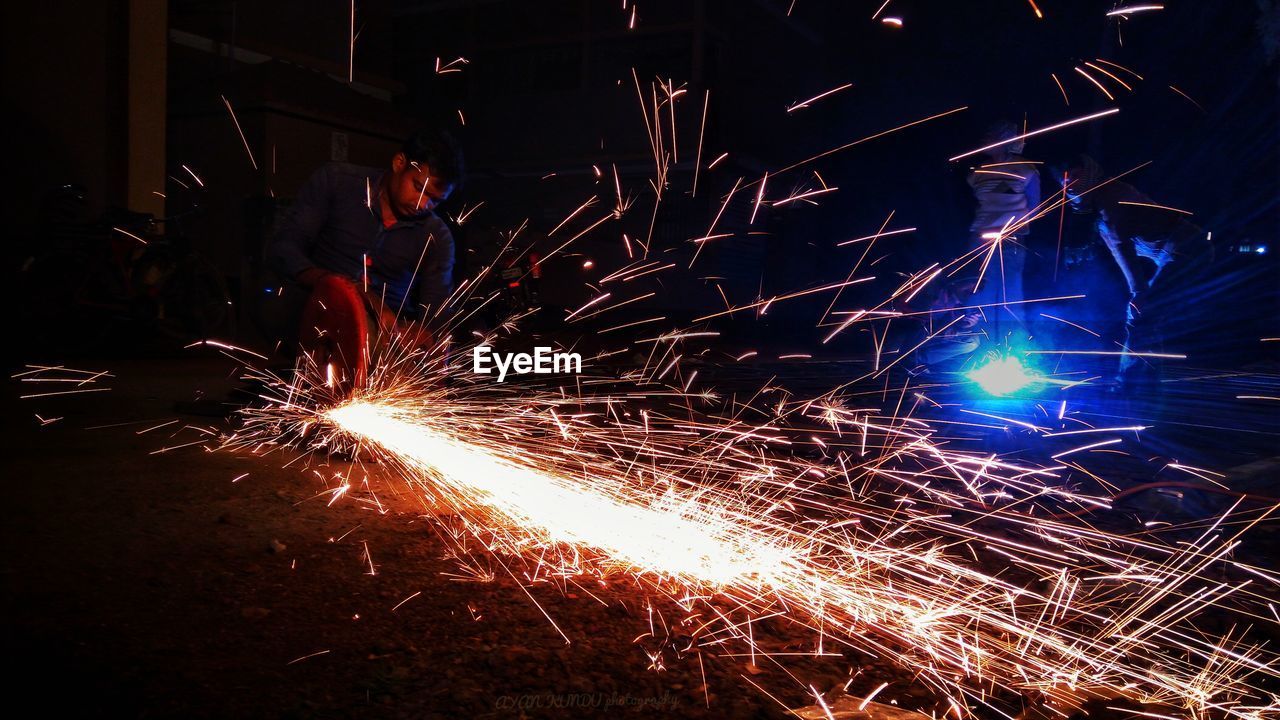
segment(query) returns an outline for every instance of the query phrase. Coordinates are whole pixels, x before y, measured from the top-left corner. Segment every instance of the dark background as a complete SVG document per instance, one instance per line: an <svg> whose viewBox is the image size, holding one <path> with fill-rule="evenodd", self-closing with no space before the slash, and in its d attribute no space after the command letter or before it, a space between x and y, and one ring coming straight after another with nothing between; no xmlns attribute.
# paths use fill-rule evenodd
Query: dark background
<svg viewBox="0 0 1280 720"><path fill-rule="evenodd" d="M963 163L946 159L978 146L985 127L999 118L1040 127L1115 105L1118 115L1030 140L1026 154L1044 161L1088 150L1112 173L1151 163L1128 178L1160 203L1188 210L1217 243L1231 281L1188 294L1188 303L1211 303L1232 318L1230 353L1258 352L1257 337L1276 334L1276 247L1280 238L1276 13L1272 0L1168 3L1163 11L1107 18L1112 3L1044 0L1040 20L1027 2L930 3L894 0L880 14L902 19L900 29L872 19L879 2L755 1L640 2L631 29L631 5L604 2L364 1L355 4L356 43L349 57L350 5L344 3L114 0L90 6L64 2L27 3L6 9L4 108L11 130L11 188L5 193L8 267L16 271L46 251L57 213L49 209L49 191L66 182L84 186L88 204L77 211L90 223L111 205L167 216L200 206L199 216L181 222L183 240L226 280L233 311L189 332L259 342L250 315L258 293L274 281L261 270L262 247L281 211L313 168L332 159L383 165L409 129L429 121L456 131L469 153L470 179L444 210L447 216L485 202L458 235L461 277L476 271L497 238L529 219L525 238L536 241L593 193L603 202L583 215L594 220L613 203L612 166L635 206L576 243L562 262L548 264L542 295L552 308L574 308L591 295L587 286L625 260L621 235L648 236L654 167L631 70L648 96L655 78L688 90L676 104L677 158L653 229L654 251L684 266L736 178L749 182L805 157L919 118L961 106L969 110L841 152L769 180L771 198L814 181L813 170L839 191L805 204L763 209L754 226L746 226L754 190L740 193L716 229L735 235L707 247L694 270L647 280L659 292L651 302L607 318L612 323L661 312L678 321L722 305L716 282L734 304L844 279L863 246L836 248L838 241L873 234L893 211L889 228L916 227L916 232L882 239L873 250L878 281L845 294L850 308L874 301L906 273L962 251L972 207ZM1036 226L1028 278L1031 297L1086 292L1092 297L1069 310L1079 322L1115 323L1118 275L1107 259L1064 271L1056 222ZM142 351L136 333L112 332L112 321L74 327L75 311L40 322L29 342L61 352ZM812 327L829 301L826 295L773 307L762 321L726 326L750 339L808 348L825 332ZM1110 102L1071 68L1099 57L1122 64L1145 79L1114 71L1133 86ZM690 196L703 96L710 92L702 165L726 151L729 158L700 175L698 196ZM1063 233L1065 246L1088 244L1089 222L1067 216ZM854 87L791 114L786 106L847 82ZM253 168L220 95L232 103L258 167ZM436 63L467 58L456 73L436 73ZM832 352L864 349L855 332Z"/></svg>
<svg viewBox="0 0 1280 720"><path fill-rule="evenodd" d="M846 291L841 308L866 307L912 271L962 251L974 203L955 155L976 148L992 120L1008 119L1038 128L1111 106L1073 67L1101 56L1144 76L1116 93L1119 115L1030 140L1026 155L1045 162L1087 150L1114 173L1151 162L1129 178L1158 202L1184 209L1215 239L1219 256L1212 286L1186 288L1186 303L1217 320L1192 359L1221 361L1221 374L1179 365L1192 382L1168 383L1168 408L1078 402L1093 425L1160 424L1103 476L1123 487L1178 476L1172 461L1228 471L1232 489L1275 496L1275 409L1275 373L1260 338L1280 336L1276 254L1280 248L1280 157L1276 2L1168 0L1165 10L1108 20L1111 1L1039 0L1043 21L1025 0L954 3L892 0L881 15L902 18L900 29L871 18L883 0L639 0L635 29L621 0L357 2L354 64L349 62L350 5L342 1L39 1L5 5L3 106L9 151L4 203L7 357L14 365L47 359L104 372L110 392L16 401L32 388L14 381L4 406L6 496L0 576L9 695L60 715L167 717L494 717L495 697L548 692L617 692L656 698L678 687L680 717L779 717L775 705L745 684L745 658L648 671L634 638L648 619L643 604L625 588L608 606L500 576L491 584L445 582L458 569L447 544L425 529L419 500L373 473L374 490L393 512L375 517L366 497L326 505L342 461L305 470L277 458L205 452L211 431L174 418L176 399L226 396L241 368L211 351L181 350L191 339L213 336L256 345L252 304L270 281L260 262L272 225L310 171L331 160L384 165L411 127L439 121L461 136L472 174L443 212L450 218L484 203L457 232L462 278L478 269L495 239L524 223L536 242L591 195L601 197L569 230L581 230L613 206L612 167L635 204L624 219L606 222L547 267L542 287L550 322L594 293L589 286L625 259L621 236L648 236L653 165L631 70L647 94L656 77L687 90L676 106L679 153L653 231L653 253L683 267L737 178L751 183L770 170L770 199L823 179L840 190L809 204L764 209L751 227L749 191L727 209L716 231L734 234L704 250L692 272L669 272L631 285L655 298L602 318L596 328L663 313L673 326L723 305L714 283L735 303L845 279L862 248L835 245L889 227L919 229L882 239L867 259L878 281ZM817 361L866 351L865 332L819 346L828 295L777 304L762 319L718 323L725 351L813 352L816 361L759 366L794 387L806 381L825 390L863 371L854 363ZM127 223L119 207L170 218L166 242L218 279L232 304L194 324L157 317L158 299L120 281L142 250L112 228ZM1115 324L1123 307L1114 265L1107 256L1056 268L1058 223L1046 220L1033 229L1028 296L1086 293L1089 298L1051 311L1100 330ZM893 679L882 699L907 698L911 672L869 662L847 689L860 696ZM777 169L875 133L963 105L967 111L848 149L789 173ZM1184 518L1195 497L1146 494L1140 516ZM842 659L796 671L821 689L846 685L852 664ZM690 194L703 98L710 91L703 162L730 153ZM1236 554L1237 561L1274 568L1275 529ZM1089 218L1064 214L1063 249L1089 246ZM773 690L793 707L812 701L807 689L784 678ZM766 638L753 636L767 651L794 653L794 631ZM846 82L854 87L788 115L786 107ZM1023 440L999 430L977 440L985 453ZM231 102L258 167L253 168L222 98ZM544 607L576 641L569 649L542 615ZM435 65L462 56L462 72L438 74ZM1225 633L1239 618L1223 615L1204 630ZM67 183L83 187L83 203L57 193ZM1044 341L1069 347L1082 332Z"/></svg>

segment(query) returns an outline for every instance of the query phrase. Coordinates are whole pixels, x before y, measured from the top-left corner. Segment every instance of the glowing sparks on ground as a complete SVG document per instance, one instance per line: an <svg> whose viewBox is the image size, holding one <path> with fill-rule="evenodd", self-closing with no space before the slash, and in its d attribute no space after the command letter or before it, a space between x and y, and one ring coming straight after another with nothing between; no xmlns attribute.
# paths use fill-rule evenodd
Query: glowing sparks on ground
<svg viewBox="0 0 1280 720"><path fill-rule="evenodd" d="M497 563L512 579L624 580L663 595L688 612L690 648L742 642L755 667L755 621L776 616L814 632L819 656L831 642L908 667L962 719L974 707L1009 709L1011 696L1072 708L1087 697L1124 697L1173 705L1195 716L1257 717L1268 701L1256 678L1276 678L1276 656L1238 635L1203 632L1196 619L1204 610L1226 606L1259 619L1259 599L1273 596L1280 581L1234 558L1240 535L1270 509L1229 524L1221 517L1192 542L1165 539L1149 526L1133 536L1103 531L1082 518L1115 499L1082 491L1082 482L1108 486L1086 463L1126 448L1146 424L1084 423L1062 404L1034 415L963 408L946 419L920 417L915 409L943 406L930 385L887 373L962 319L938 322L918 344L881 363L889 321L1081 297L1069 296L918 311L903 308L929 285L969 268L984 274L1019 229L1065 205L1065 191L1009 222L981 248L910 274L887 299L855 310L835 309L846 288L876 280L858 273L878 239L913 232L911 227L885 230L835 245L865 244L845 281L795 291L736 296L715 284L725 307L673 328L665 315L640 312L594 334L641 327L645 333L592 358L639 357L641 366L516 387L489 384L450 360L469 357L468 348L422 348L394 336L370 349L368 382L352 391L331 362L318 367L305 355L289 380L265 374L264 406L245 410L243 427L224 444L263 453L284 446L375 457L428 504L446 511L461 528L442 534L464 555L491 558L454 576L465 581L493 580ZM837 318L824 343L851 327L874 323L875 368L829 392L803 398L769 382L747 399L713 389L699 342L721 335L708 321L743 313L765 314L775 303L828 292L833 296L821 319ZM628 262L612 272L584 254L573 264L602 276L562 319L570 326L656 296L644 283L685 264L655 240L658 210L679 162L675 106L687 87L659 77L646 85L631 71L652 158L646 238L621 234ZM688 238L691 269L706 246L744 232L719 226L732 202L754 224L761 208L809 203L835 190L818 174L795 180L783 174L822 158L966 110L958 107L868 135L775 170L744 172L708 211L713 216L703 236ZM1177 354L1090 350L1040 350L996 357L967 376L993 396L1013 395L1025 388L1063 390L1092 381L1080 372L1069 382L1023 365L1023 357L1040 354L1181 358ZM587 197L546 233L553 256L610 220L621 220L636 204L614 165L611 191ZM1022 434L1033 440L1015 458L965 449L939 431L966 427ZM1119 112L1115 107L1017 135L951 158L956 159ZM702 162L709 93L704 92L692 180L695 195ZM333 504L359 490L344 475L318 495ZM1163 467L1213 483L1210 471L1171 462ZM514 331L518 317L475 339L488 344ZM846 84L786 108L790 113L852 86ZM456 310L480 284L460 286L449 303ZM1132 86L1099 64L1083 64L1127 90ZM649 602L649 638L666 622ZM738 363L761 357L756 350L720 353ZM812 360L810 353L772 351L776 360ZM651 669L664 669L662 653L645 649ZM1015 175L998 163L978 169L983 174ZM436 67L437 75L460 71L461 59ZM367 543L360 564L378 574ZM603 201L614 205L600 216L583 214ZM1100 335L1061 317L1045 316L1096 337ZM886 682L862 697L863 708L888 686ZM602 167L592 166L597 184L610 185ZM1078 66L1076 70L1113 98L1101 83ZM567 643L570 636L539 606ZM460 225L479 206L458 212ZM529 221L506 237L509 247ZM876 394L884 405L860 401Z"/></svg>
<svg viewBox="0 0 1280 720"><path fill-rule="evenodd" d="M738 582L749 577L779 577L794 560L781 550L758 547L737 535L738 526L691 506L689 518L600 493L599 488L572 476L564 477L536 471L508 454L474 446L430 429L419 413L410 408L355 402L329 411L326 417L344 430L380 446L398 460L449 485L461 497L472 497L496 518L542 536L547 543L571 543L601 551L625 567L654 568L718 584Z"/></svg>
<svg viewBox="0 0 1280 720"><path fill-rule="evenodd" d="M1001 693L1032 694L1068 707L1091 695L1129 697L1248 719L1257 697L1249 675L1273 673L1271 655L1227 637L1213 638L1194 629L1196 614L1231 597L1242 608L1273 591L1252 587L1258 576L1235 580L1202 574L1211 567L1250 572L1230 559L1239 536L1208 532L1189 545L1163 544L1154 535L1119 536L1064 517L1109 505L1107 499L1077 493L1066 479L1085 457L1107 452L1147 425L1080 428L1058 411L1058 426L1024 422L998 413L973 413L1063 444L1046 448L1043 465L948 449L927 422L851 405L837 394L754 409L759 419L746 421L740 399L723 408L712 393L688 393L695 373L674 387L633 380L578 379L579 395L557 389L517 391L476 382L472 375L420 351L392 349L367 387L348 400L333 398L313 367L279 388L269 406L248 411L246 429L230 444L253 448L297 441L321 450L355 446L375 455L434 506L455 512L480 550L521 565L529 577L626 577L710 618L694 633L694 642L719 644L736 637L755 653L750 620L779 613L830 641L898 661L959 708L990 704ZM687 331L651 337L656 365L674 366L664 353L715 332ZM808 460L789 451L798 444L820 449L820 457ZM366 546L362 558L369 573L377 572ZM639 413L629 404L647 397Z"/></svg>
<svg viewBox="0 0 1280 720"><path fill-rule="evenodd" d="M74 389L22 394L17 399L33 399L110 391L110 387L97 387L95 383L104 378L115 378L109 371L88 371L70 368L60 365L27 365L24 370L10 376L22 383L45 384L52 384L56 387L70 387ZM38 416L43 425L54 422L60 418L46 421Z"/></svg>
<svg viewBox="0 0 1280 720"><path fill-rule="evenodd" d="M353 441L381 456L432 502L454 510L488 550L533 564L540 575L627 575L688 605L740 607L757 616L783 611L797 623L823 628L823 637L919 667L925 683L966 707L998 688L1038 693L1068 704L1083 693L1125 693L1202 712L1212 706L1233 716L1252 716L1220 693L1242 696L1248 671L1271 671L1258 650L1197 634L1188 623L1198 611L1225 596L1252 597L1249 583L1200 579L1197 568L1226 564L1235 538L1203 538L1190 549L1104 533L1085 524L1062 523L1036 510L1043 503L1094 508L1102 499L1078 495L1059 481L1065 459L1121 443L1117 436L1062 449L1041 466L945 450L924 423L902 425L871 410L852 410L834 396L796 403L756 424L719 420L714 412L683 417L644 413L643 425L622 419L611 409L626 398L614 388L600 396L566 397L557 392L509 393L488 386L449 388L443 377L463 377L440 363L410 374L385 373L350 401L312 410L289 401L251 414L252 423L268 424L275 438L283 427L322 424L338 430L307 442L322 446ZM776 452L822 425L836 432L821 439L827 460L805 461ZM1016 570L993 573L967 557L997 557ZM870 435L881 450L869 456L853 451ZM963 519L970 510L990 516L999 528ZM1202 677L1203 666L1234 667L1210 680ZM1046 588L1018 581L1022 573L1047 578ZM1147 427L1128 425L1096 433L1136 432ZM750 623L726 623L740 635L750 633ZM653 398L653 388L630 391Z"/></svg>

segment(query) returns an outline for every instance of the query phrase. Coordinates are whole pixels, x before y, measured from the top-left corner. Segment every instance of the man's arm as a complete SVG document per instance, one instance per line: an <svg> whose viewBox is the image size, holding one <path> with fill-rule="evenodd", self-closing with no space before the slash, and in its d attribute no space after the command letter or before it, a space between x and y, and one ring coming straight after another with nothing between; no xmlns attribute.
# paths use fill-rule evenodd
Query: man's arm
<svg viewBox="0 0 1280 720"><path fill-rule="evenodd" d="M327 221L331 199L332 177L332 167L327 165L315 171L303 185L267 250L266 261L271 268L285 277L310 287L321 277L330 273L315 265L310 258L310 251Z"/></svg>

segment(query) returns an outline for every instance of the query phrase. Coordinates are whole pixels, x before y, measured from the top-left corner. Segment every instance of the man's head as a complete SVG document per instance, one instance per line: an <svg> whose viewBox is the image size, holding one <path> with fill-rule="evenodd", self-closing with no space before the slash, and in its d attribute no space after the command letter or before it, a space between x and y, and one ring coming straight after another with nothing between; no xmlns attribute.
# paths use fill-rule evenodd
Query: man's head
<svg viewBox="0 0 1280 720"><path fill-rule="evenodd" d="M385 190L392 210L397 217L411 217L425 213L448 198L462 178L464 170L463 154L457 142L447 131L432 128L417 131L406 140L401 151L393 156Z"/></svg>
<svg viewBox="0 0 1280 720"><path fill-rule="evenodd" d="M1022 131L1017 124L1007 120L996 122L989 126L984 133L981 141L984 146L998 143L1021 135ZM1003 162L1015 155L1020 155L1025 148L1025 139L1019 139L1011 142L1005 142L989 149L982 154L993 162Z"/></svg>
<svg viewBox="0 0 1280 720"><path fill-rule="evenodd" d="M1096 160L1086 154L1079 154L1062 163L1056 163L1050 167L1051 174L1064 185L1065 194L1074 208L1083 209L1085 205L1085 194L1103 181L1105 172Z"/></svg>

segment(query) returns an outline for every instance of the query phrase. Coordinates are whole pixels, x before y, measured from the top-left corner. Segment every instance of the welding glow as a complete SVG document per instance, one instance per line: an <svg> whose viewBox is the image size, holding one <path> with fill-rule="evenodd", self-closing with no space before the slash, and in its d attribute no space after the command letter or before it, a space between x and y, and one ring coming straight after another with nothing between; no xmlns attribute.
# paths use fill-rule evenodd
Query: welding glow
<svg viewBox="0 0 1280 720"><path fill-rule="evenodd" d="M966 374L968 378L976 383L987 393L997 397L1012 394L1038 381L1038 376L1026 367L1015 357L1010 356L991 360Z"/></svg>

